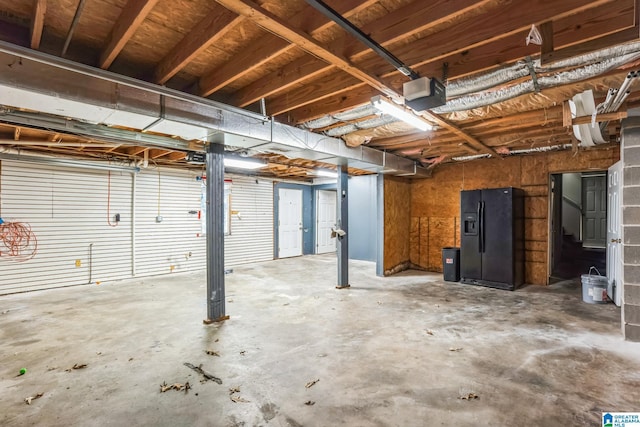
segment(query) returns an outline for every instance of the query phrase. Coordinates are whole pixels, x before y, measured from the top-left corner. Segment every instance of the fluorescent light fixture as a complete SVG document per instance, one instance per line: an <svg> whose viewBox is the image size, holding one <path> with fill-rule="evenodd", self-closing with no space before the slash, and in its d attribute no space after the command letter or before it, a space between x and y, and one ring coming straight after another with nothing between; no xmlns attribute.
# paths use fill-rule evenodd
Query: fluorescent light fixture
<svg viewBox="0 0 640 427"><path fill-rule="evenodd" d="M314 170L315 175L319 177L333 178L337 178L338 176L337 172L330 170Z"/></svg>
<svg viewBox="0 0 640 427"><path fill-rule="evenodd" d="M266 164L258 160L254 159L244 159L224 157L224 165L226 168L247 169L252 170L261 168L266 166Z"/></svg>
<svg viewBox="0 0 640 427"><path fill-rule="evenodd" d="M380 96L376 96L371 99L372 105L377 109L384 113L391 115L423 131L433 130L433 126L427 121L408 110L398 105L392 103Z"/></svg>

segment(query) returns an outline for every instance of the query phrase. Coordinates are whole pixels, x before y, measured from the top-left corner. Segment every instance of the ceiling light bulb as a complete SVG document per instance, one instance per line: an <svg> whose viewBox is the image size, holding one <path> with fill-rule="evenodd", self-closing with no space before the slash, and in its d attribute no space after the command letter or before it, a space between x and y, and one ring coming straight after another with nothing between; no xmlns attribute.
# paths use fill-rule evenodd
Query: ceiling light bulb
<svg viewBox="0 0 640 427"><path fill-rule="evenodd" d="M266 166L265 164L259 161L248 159L224 158L224 166L229 168L248 169L258 169Z"/></svg>
<svg viewBox="0 0 640 427"><path fill-rule="evenodd" d="M433 130L433 126L425 120L400 106L391 103L387 101L380 96L374 96L371 100L373 106L382 112L393 116L423 131Z"/></svg>

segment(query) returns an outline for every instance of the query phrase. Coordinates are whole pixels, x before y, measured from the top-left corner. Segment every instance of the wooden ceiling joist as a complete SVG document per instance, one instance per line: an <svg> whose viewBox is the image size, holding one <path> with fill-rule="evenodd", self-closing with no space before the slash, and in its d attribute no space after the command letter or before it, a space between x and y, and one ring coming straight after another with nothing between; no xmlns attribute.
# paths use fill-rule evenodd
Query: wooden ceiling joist
<svg viewBox="0 0 640 427"><path fill-rule="evenodd" d="M47 0L33 0L33 12L31 21L30 26L30 47L33 49L39 49L44 25L44 20L46 12L47 4Z"/></svg>
<svg viewBox="0 0 640 427"><path fill-rule="evenodd" d="M228 84L252 72L269 61L295 48L295 46L282 39L270 33L266 33L261 38L244 49L230 62L200 78L199 82L200 94L204 96L208 96ZM306 30L312 36L334 25L319 15L311 13L312 8L308 6L290 20L296 22L305 20L310 22L306 23ZM378 0L368 0L363 2L359 0L343 0L335 9L344 16L348 17L376 2Z"/></svg>
<svg viewBox="0 0 640 427"><path fill-rule="evenodd" d="M221 7L216 7L193 28L160 62L157 66L154 72L154 82L158 84L164 84L183 68L201 52L217 40L221 39L226 33L242 21L244 19L233 12Z"/></svg>
<svg viewBox="0 0 640 427"><path fill-rule="evenodd" d="M454 124L450 122L438 115L430 111L423 113L426 117L441 126L455 134L472 146L485 153L493 156L498 158L502 158L497 152L476 138L472 136L458 127Z"/></svg>
<svg viewBox="0 0 640 427"><path fill-rule="evenodd" d="M603 36L554 51L554 43L553 22L546 22L541 26L543 42L541 48L541 64L545 66L557 61L559 61L583 54L606 48L610 46L624 43L640 39L640 0L634 0L633 25L629 28L625 28Z"/></svg>
<svg viewBox="0 0 640 427"><path fill-rule="evenodd" d="M99 67L107 70L132 36L139 27L159 0L128 0L110 34L108 42L101 54L99 62Z"/></svg>
<svg viewBox="0 0 640 427"><path fill-rule="evenodd" d="M455 64L461 61L467 67L478 68L477 58L488 63L486 67L495 66L495 55L474 54L475 49L492 44L491 50L504 56L505 46L514 45L520 47L513 51L512 57L500 59L505 62L520 59L532 53L532 48L527 48L520 39L532 23L531 18L527 13L527 9L518 4L503 6L499 15L492 9L477 17L470 18L462 41L446 32L441 32L394 49L394 55L400 57L423 75L440 75L442 63ZM609 27L623 25L628 14L622 14L627 7L626 2L614 3L609 0L603 0L586 4L576 0L555 2L552 8L538 7L533 17L542 20L556 18L562 22L558 27L563 43L574 42L575 32L598 32L603 30L602 25ZM355 63L360 69L380 69L381 78L393 88L400 88L407 78L377 57L372 55L369 50L368 55ZM314 99L314 94L309 92L306 96L298 91L288 91L282 95L298 101L288 111L320 101L324 98ZM604 21L599 15L596 20L591 13L595 11L601 12L599 7L613 9L608 13L617 14L617 18ZM353 91L353 87L348 77L342 76L344 90ZM297 121L306 121L318 115L304 116L293 114ZM577 23L576 17L568 14L574 10L579 11L581 26ZM460 73L454 68L450 68L449 78L456 78ZM434 64L429 72L425 74L420 67L427 64ZM241 91L234 100L245 102ZM365 100L355 98L353 106L361 104ZM316 82L305 79L306 85L312 85ZM463 55L459 61L451 57L455 55ZM507 37L514 37L514 41L504 42ZM503 18L507 15L511 16L508 21ZM334 86L339 86L338 82L334 81ZM538 3L544 0L533 0ZM284 112L277 108L280 114Z"/></svg>
<svg viewBox="0 0 640 427"><path fill-rule="evenodd" d="M186 155L186 153L182 152L172 152L167 155L164 157L168 160L172 161L177 161L185 159Z"/></svg>
<svg viewBox="0 0 640 427"><path fill-rule="evenodd" d="M287 23L281 18L266 10L250 0L215 0L219 3L238 14L244 16L263 28L296 45L307 52L348 73L377 90L389 96L397 97L400 95L385 83L375 76L353 65L345 58L324 46L307 34L293 27Z"/></svg>
<svg viewBox="0 0 640 427"><path fill-rule="evenodd" d="M167 150L159 149L150 149L149 152L149 158L155 160L168 155L173 152Z"/></svg>
<svg viewBox="0 0 640 427"><path fill-rule="evenodd" d="M477 3L470 0L458 0L454 2L441 0L432 4L426 8L423 0L416 0L415 2L395 11L394 15L405 17L398 25L388 25L390 16L386 15L370 23L363 28L364 32L381 45L387 45L407 38L419 31L424 31L439 24L448 16L458 16ZM306 81L335 69L332 64L320 62L313 56L305 56L266 77L242 89L232 96L235 105L246 106L262 98L284 90L302 81ZM343 50L353 52L348 60L352 61L372 51L354 39L348 42ZM290 108L285 111L291 110L315 101L311 100ZM272 114L279 114L284 111L279 107ZM405 26L405 22L408 18L413 26ZM426 11L416 14L416 11L422 8ZM489 1L480 1L481 6ZM297 70L298 72L285 72L288 70ZM407 32L408 27L416 30Z"/></svg>

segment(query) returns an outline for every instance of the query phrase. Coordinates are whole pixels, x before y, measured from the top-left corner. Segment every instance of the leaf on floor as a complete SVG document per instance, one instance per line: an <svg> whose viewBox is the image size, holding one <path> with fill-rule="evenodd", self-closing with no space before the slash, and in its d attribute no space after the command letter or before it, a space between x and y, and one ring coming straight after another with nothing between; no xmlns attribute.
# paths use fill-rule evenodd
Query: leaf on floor
<svg viewBox="0 0 640 427"><path fill-rule="evenodd" d="M315 403L315 401L308 400L310 401L306 401L305 404L305 405L309 406L313 406Z"/></svg>
<svg viewBox="0 0 640 427"><path fill-rule="evenodd" d="M213 350L207 350L204 352L208 355L220 357L220 353Z"/></svg>
<svg viewBox="0 0 640 427"><path fill-rule="evenodd" d="M242 350L244 351L240 351L240 355L244 356L245 354L246 356L246 351Z"/></svg>
<svg viewBox="0 0 640 427"><path fill-rule="evenodd" d="M29 405L30 405L32 401L39 398L43 396L45 394L42 392L40 393L38 393L34 396L30 396L24 399L25 403Z"/></svg>
<svg viewBox="0 0 640 427"><path fill-rule="evenodd" d="M240 387L235 387L233 388L229 388L229 394L240 393Z"/></svg>
<svg viewBox="0 0 640 427"><path fill-rule="evenodd" d="M87 367L87 364L74 364L72 367L65 370L66 372L70 372L73 370L83 369Z"/></svg>
<svg viewBox="0 0 640 427"><path fill-rule="evenodd" d="M426 332L428 335L432 335L432 336L434 335L433 331L429 330L426 330Z"/></svg>
<svg viewBox="0 0 640 427"><path fill-rule="evenodd" d="M164 383L160 385L160 392L163 393L169 390L173 390L180 391L184 390L186 394L187 391L191 389L189 382L183 383L185 384L180 383L176 383L168 385L166 382L162 382Z"/></svg>
<svg viewBox="0 0 640 427"><path fill-rule="evenodd" d="M477 394L473 393L468 393L464 395L459 397L459 399L466 400L470 400L479 399L479 397Z"/></svg>
<svg viewBox="0 0 640 427"><path fill-rule="evenodd" d="M305 388L309 388L313 386L320 381L320 379L316 379L316 380L311 381L306 384L305 387Z"/></svg>
<svg viewBox="0 0 640 427"><path fill-rule="evenodd" d="M219 339L217 339L213 342L219 342Z"/></svg>
<svg viewBox="0 0 640 427"><path fill-rule="evenodd" d="M450 349L449 347L449 351L454 352L458 352L464 349L460 347L453 348L455 347L451 347Z"/></svg>
<svg viewBox="0 0 640 427"><path fill-rule="evenodd" d="M249 403L251 402L247 400L241 397L242 396L231 395L230 398L234 403Z"/></svg>

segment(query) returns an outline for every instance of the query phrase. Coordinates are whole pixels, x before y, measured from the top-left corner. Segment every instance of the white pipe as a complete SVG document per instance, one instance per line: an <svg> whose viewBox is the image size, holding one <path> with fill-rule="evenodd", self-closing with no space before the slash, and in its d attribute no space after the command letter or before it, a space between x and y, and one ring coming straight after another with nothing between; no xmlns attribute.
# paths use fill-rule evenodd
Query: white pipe
<svg viewBox="0 0 640 427"><path fill-rule="evenodd" d="M616 111L615 105L619 105L620 99L623 97L631 83L635 78L635 73L633 72L628 73L628 74L618 90L612 102L611 107L611 111Z"/></svg>

